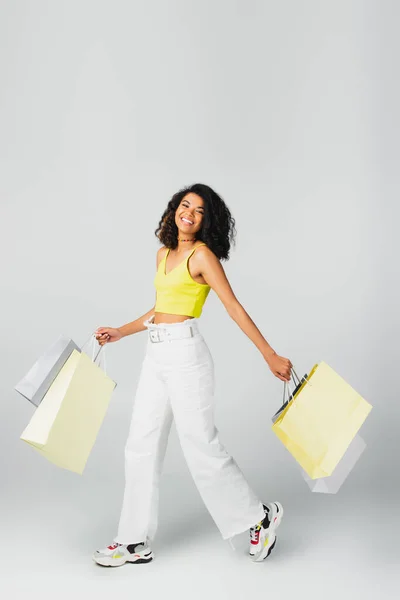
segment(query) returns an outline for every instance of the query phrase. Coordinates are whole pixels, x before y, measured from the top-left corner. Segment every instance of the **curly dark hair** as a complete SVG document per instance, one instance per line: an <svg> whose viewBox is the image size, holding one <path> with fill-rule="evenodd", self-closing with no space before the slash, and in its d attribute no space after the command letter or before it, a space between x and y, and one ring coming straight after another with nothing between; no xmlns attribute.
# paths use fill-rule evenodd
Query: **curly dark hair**
<svg viewBox="0 0 400 600"><path fill-rule="evenodd" d="M178 246L178 229L175 222L175 213L183 198L189 193L194 193L201 197L204 203L204 214L201 228L196 235L196 239L203 241L214 253L221 260L228 260L231 244L235 244L236 229L235 228L235 220L227 206L220 196L210 187L204 184L197 183L190 186L185 187L173 195L166 208L159 222L158 228L156 229L155 234L158 238L167 248L174 249Z"/></svg>

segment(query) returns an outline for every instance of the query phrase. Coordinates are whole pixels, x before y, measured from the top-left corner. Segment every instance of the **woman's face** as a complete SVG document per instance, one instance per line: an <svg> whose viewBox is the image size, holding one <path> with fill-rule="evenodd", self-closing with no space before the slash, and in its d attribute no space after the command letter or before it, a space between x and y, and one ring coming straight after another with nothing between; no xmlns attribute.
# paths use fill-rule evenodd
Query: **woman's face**
<svg viewBox="0 0 400 600"><path fill-rule="evenodd" d="M194 193L188 193L182 200L175 213L175 222L178 228L181 237L194 237L195 235L201 228L204 215L204 203L201 197Z"/></svg>

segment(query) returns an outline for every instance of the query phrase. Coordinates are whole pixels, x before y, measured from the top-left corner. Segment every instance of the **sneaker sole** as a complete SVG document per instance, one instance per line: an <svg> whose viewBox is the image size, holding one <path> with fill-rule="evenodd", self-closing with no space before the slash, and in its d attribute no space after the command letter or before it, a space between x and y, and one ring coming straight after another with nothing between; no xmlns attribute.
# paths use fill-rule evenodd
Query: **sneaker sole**
<svg viewBox="0 0 400 600"><path fill-rule="evenodd" d="M252 562L261 562L269 557L276 544L276 537L275 532L281 523L282 519L284 513L282 505L278 502L273 502L272 504L277 506L279 510L276 517L269 527L269 531L268 536L264 543L264 547L257 553L252 556Z"/></svg>
<svg viewBox="0 0 400 600"><path fill-rule="evenodd" d="M104 556L106 557L98 557L93 555L92 557L95 562L101 566L108 567L115 567L122 566L127 563L134 564L145 564L150 562L153 560L155 555L152 551L151 553L142 557L134 559L129 559L129 557L121 557L121 559L113 559L110 557Z"/></svg>

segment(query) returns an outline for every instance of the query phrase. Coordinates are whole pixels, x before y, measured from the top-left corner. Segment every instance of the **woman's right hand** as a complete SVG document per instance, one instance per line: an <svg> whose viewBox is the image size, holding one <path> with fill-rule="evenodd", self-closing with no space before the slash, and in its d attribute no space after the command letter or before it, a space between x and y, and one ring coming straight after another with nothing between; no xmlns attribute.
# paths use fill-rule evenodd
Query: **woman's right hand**
<svg viewBox="0 0 400 600"><path fill-rule="evenodd" d="M102 346L107 343L115 342L121 339L122 335L119 329L110 327L99 327L95 333L96 338L100 346Z"/></svg>
<svg viewBox="0 0 400 600"><path fill-rule="evenodd" d="M266 358L267 363L272 373L279 379L285 382L290 381L291 377L291 370L293 366L289 359L278 355L274 352L273 354Z"/></svg>

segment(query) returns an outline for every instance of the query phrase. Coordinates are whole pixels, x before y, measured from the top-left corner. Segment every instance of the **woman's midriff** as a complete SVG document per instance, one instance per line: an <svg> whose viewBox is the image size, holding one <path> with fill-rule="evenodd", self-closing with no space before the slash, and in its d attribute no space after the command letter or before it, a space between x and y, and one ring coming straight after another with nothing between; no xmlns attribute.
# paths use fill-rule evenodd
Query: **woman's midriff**
<svg viewBox="0 0 400 600"><path fill-rule="evenodd" d="M189 316L164 313L155 312L154 314L154 318L153 322L154 324L163 323L177 323L182 322L188 319L192 319L194 317Z"/></svg>

